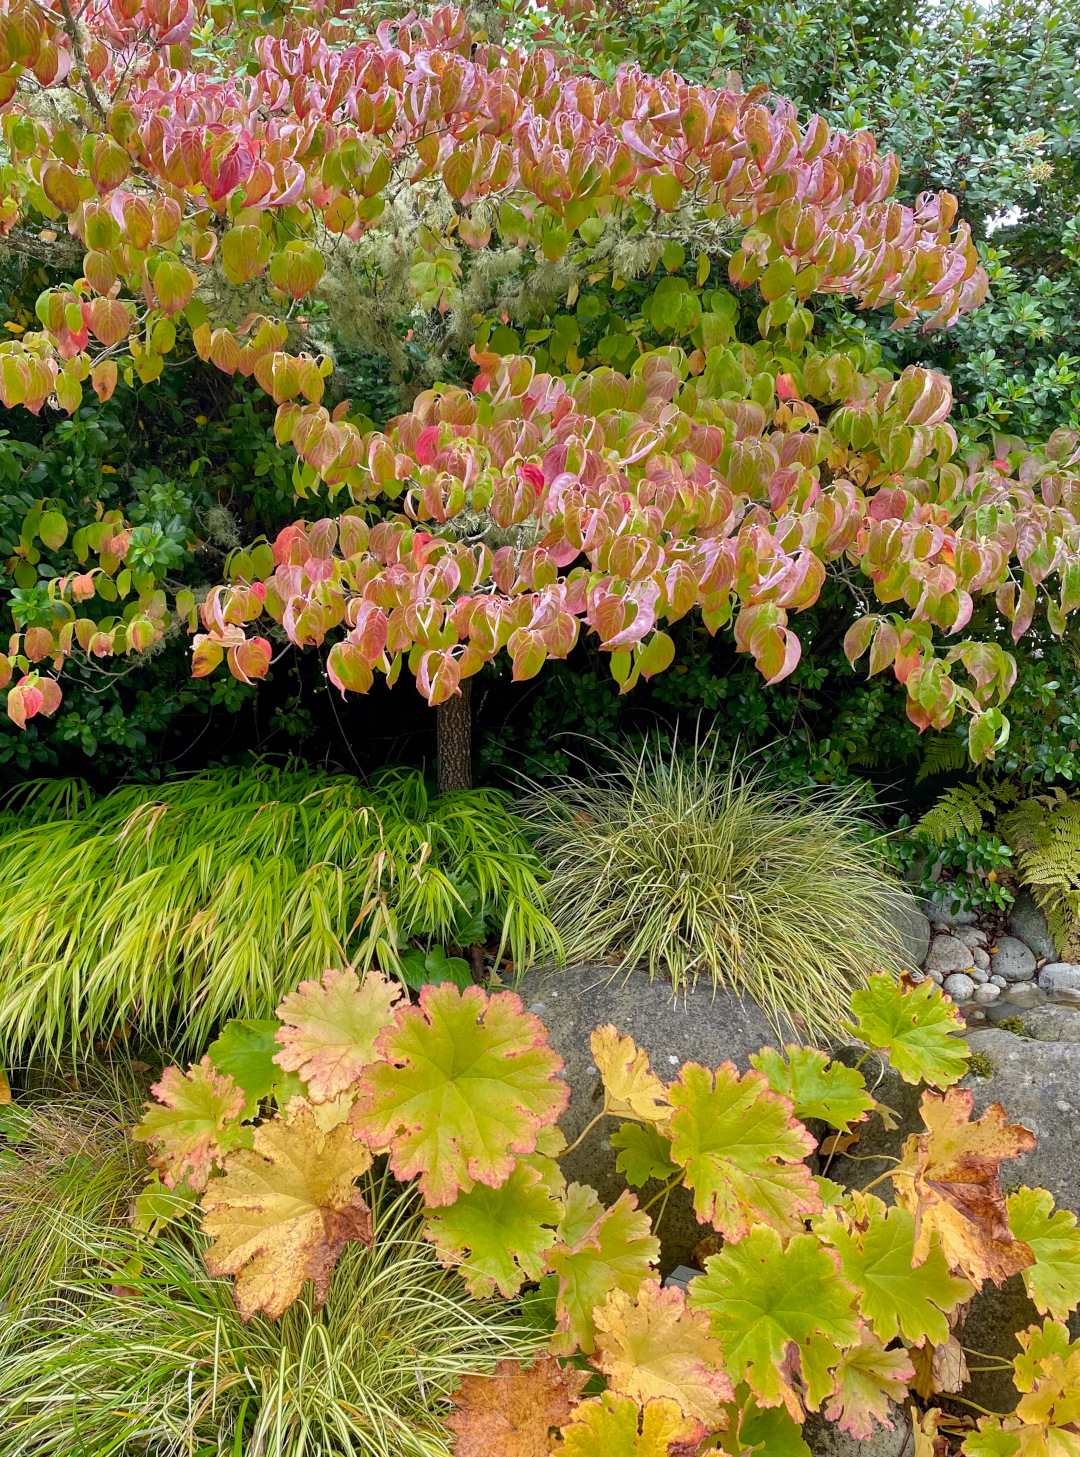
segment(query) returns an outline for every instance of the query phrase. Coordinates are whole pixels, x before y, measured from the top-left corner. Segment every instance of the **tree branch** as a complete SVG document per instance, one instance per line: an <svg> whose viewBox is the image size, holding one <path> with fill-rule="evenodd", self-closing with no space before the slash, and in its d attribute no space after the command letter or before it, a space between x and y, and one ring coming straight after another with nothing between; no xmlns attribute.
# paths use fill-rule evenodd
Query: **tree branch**
<svg viewBox="0 0 1080 1457"><path fill-rule="evenodd" d="M81 273L85 249L80 240L67 234L59 234L52 240L48 240L27 229L16 228L0 240L0 249L4 249L61 270L75 269Z"/></svg>
<svg viewBox="0 0 1080 1457"><path fill-rule="evenodd" d="M64 28L70 39L73 52L86 98L102 122L106 121L106 111L88 72L79 29L71 8L70 0L59 0L64 20Z"/></svg>

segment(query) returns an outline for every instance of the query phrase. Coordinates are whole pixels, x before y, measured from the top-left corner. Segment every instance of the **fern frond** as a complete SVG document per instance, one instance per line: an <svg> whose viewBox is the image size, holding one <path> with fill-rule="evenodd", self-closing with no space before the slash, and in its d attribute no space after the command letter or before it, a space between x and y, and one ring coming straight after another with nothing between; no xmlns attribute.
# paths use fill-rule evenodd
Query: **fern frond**
<svg viewBox="0 0 1080 1457"><path fill-rule="evenodd" d="M985 785L977 784L962 784L946 790L940 800L919 820L919 829L936 844L943 844L965 832L974 837L984 828L984 816L996 814L996 806L992 795Z"/></svg>
<svg viewBox="0 0 1080 1457"><path fill-rule="evenodd" d="M1047 916L1048 927L1059 955L1072 961L1080 954L1080 800L1068 798L1060 789L1049 795L1030 797L1001 819L1001 829L1016 857L1015 862L1021 878Z"/></svg>
<svg viewBox="0 0 1080 1457"><path fill-rule="evenodd" d="M939 735L928 742L922 763L916 775L916 782L948 772L957 772L967 767L969 760L969 751L966 739L953 735Z"/></svg>

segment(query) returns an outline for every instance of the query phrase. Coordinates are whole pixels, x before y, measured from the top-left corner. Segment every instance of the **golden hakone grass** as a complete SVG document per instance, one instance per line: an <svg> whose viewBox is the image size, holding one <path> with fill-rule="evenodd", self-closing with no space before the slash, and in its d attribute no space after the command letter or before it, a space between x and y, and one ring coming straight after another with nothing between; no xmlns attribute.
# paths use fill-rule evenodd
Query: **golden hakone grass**
<svg viewBox="0 0 1080 1457"><path fill-rule="evenodd" d="M174 1051L201 1048L213 1026L229 1015L266 1016L296 983L344 960L393 970L397 950L417 936L442 944L453 941L471 886L518 967L559 949L546 909L542 868L504 796L485 788L430 798L421 773L387 774L370 790L350 776L263 766L248 769L218 769L164 785L126 787L97 800L72 785L33 787L14 808L35 821L27 825L10 812L0 847L0 1054L14 1061L86 1051L137 1029L141 1037L165 1039Z"/></svg>

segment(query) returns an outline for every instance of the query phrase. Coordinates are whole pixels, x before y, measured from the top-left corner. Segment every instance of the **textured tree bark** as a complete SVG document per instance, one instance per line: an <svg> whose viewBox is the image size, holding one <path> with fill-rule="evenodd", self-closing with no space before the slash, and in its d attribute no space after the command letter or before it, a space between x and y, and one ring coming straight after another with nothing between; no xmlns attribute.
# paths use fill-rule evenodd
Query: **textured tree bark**
<svg viewBox="0 0 1080 1457"><path fill-rule="evenodd" d="M471 680L467 679L461 684L461 691L436 707L437 740L437 773L439 794L472 787L471 718Z"/></svg>

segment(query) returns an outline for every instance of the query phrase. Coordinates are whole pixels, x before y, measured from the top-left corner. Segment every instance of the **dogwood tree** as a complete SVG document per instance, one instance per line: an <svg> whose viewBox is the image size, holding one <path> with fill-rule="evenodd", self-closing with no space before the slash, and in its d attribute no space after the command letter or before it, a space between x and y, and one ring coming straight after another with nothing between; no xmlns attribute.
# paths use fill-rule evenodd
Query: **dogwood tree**
<svg viewBox="0 0 1080 1457"><path fill-rule="evenodd" d="M906 207L891 199L899 164L866 133L842 134L758 88L747 93L624 68L607 84L555 52L494 45L449 7L365 29L353 14L327 5L270 20L191 0L4 1L0 5L0 106L7 158L0 170L0 227L10 246L42 253L67 280L40 294L36 329L0 344L0 396L7 407L78 409L87 388L107 400L120 378L151 384L183 350L257 382L275 401L277 443L293 451L300 520L232 555L226 580L198 604L190 590L167 591L147 544L118 511L78 525L46 500L26 518L20 550L28 563L69 543L80 567L50 579L53 621L15 634L0 665L14 722L56 710L67 656L141 653L178 621L193 635L193 672L227 668L246 683L267 673L276 641L325 650L327 675L344 695L407 672L441 715L442 784L468 782L468 679L503 651L521 680L572 649L583 627L597 638L622 689L667 668L674 650L665 625L696 608L711 632L727 626L770 683L799 663L798 611L814 602L829 571L846 576L856 605L846 649L906 684L909 717L922 729L967 714L972 757L984 760L1008 731L1001 708L1016 671L1011 655L967 627L980 596L1022 637L1039 609L1057 632L1080 603L1080 450L1067 431L1032 445L1012 437L960 454L944 377L913 366L894 379L872 346L814 333L813 294L843 294L866 308L892 308L896 328L943 328L980 303L987 283L954 198L942 192ZM530 354L489 309L475 319L472 387L436 383L384 429L323 399L333 359L306 347L304 300L381 230L409 247L408 285L418 310L461 311L463 279L496 257L567 282L564 308ZM640 319L586 370L574 310L582 285L605 278L616 291L631 257L666 268ZM738 296L760 298L756 340L746 342Z"/></svg>

